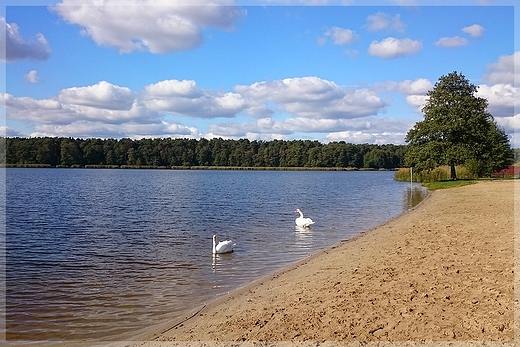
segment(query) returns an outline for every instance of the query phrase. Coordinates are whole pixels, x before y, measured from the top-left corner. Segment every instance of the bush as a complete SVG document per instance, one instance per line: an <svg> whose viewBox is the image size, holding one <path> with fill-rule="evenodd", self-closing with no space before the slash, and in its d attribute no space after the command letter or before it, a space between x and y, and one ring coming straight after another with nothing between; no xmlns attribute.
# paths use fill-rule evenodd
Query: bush
<svg viewBox="0 0 520 347"><path fill-rule="evenodd" d="M446 181L450 179L450 166L441 166L431 170L413 171L413 182L421 182L425 183L434 182ZM457 176L458 179L475 179L476 177L467 167L463 166L456 166ZM410 168L401 168L395 173L394 179L398 181L410 181Z"/></svg>
<svg viewBox="0 0 520 347"><path fill-rule="evenodd" d="M397 181L410 181L410 169L408 168L401 168L397 170L394 176L394 179Z"/></svg>

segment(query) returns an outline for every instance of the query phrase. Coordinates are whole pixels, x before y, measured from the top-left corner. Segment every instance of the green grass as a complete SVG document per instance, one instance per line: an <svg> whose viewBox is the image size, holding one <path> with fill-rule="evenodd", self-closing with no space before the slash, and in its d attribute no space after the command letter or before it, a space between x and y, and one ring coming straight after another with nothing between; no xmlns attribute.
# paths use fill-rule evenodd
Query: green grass
<svg viewBox="0 0 520 347"><path fill-rule="evenodd" d="M475 180L458 180L454 181L448 180L450 181L441 181L426 183L422 184L429 190L435 190L452 188L464 186L474 184L478 182Z"/></svg>

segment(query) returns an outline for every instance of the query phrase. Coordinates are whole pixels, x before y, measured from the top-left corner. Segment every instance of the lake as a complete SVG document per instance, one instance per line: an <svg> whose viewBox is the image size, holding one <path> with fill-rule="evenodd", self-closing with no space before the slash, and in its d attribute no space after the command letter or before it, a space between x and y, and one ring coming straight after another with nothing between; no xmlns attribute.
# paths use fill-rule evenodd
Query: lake
<svg viewBox="0 0 520 347"><path fill-rule="evenodd" d="M393 181L394 172L325 171L144 170L102 169L26 169L6 168L6 311L7 339L36 341L123 340L152 325L179 317L211 300L392 218L420 202L428 192L416 184ZM211 252L214 233L220 239L231 239L236 242L235 252L214 257ZM296 207L316 221L311 230L295 229Z"/></svg>

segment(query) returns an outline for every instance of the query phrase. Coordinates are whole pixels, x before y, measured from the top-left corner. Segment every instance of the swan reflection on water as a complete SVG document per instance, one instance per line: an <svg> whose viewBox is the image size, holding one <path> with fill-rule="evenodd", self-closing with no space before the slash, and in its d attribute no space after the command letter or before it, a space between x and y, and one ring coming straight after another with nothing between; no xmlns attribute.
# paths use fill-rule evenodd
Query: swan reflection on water
<svg viewBox="0 0 520 347"><path fill-rule="evenodd" d="M221 265L222 264L218 264L222 261L229 261L232 257L232 253L214 254L216 253L212 254L212 272L215 273L217 272L217 266Z"/></svg>
<svg viewBox="0 0 520 347"><path fill-rule="evenodd" d="M312 233L313 231L310 227L296 226L295 227L295 231L301 233Z"/></svg>
<svg viewBox="0 0 520 347"><path fill-rule="evenodd" d="M295 226L294 233L294 242L293 247L303 250L310 249L314 243L315 231L315 229L312 229L308 227Z"/></svg>

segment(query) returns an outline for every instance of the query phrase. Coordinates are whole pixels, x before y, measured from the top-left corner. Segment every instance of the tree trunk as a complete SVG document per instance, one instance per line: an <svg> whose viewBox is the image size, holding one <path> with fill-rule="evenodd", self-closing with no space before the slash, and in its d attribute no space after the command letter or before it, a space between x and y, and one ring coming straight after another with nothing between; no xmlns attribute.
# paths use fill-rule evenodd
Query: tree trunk
<svg viewBox="0 0 520 347"><path fill-rule="evenodd" d="M455 165L453 164L452 163L450 167L451 175L451 180L457 180L456 173Z"/></svg>

